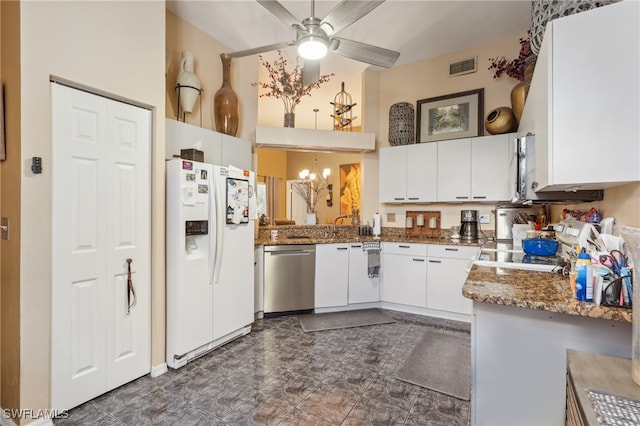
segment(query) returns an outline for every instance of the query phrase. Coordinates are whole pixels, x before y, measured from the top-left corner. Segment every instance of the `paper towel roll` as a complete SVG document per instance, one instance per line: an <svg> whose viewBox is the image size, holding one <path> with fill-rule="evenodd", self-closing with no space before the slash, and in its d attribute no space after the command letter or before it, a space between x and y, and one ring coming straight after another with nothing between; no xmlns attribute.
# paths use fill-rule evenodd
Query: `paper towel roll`
<svg viewBox="0 0 640 426"><path fill-rule="evenodd" d="M379 236L381 233L381 217L379 213L376 213L373 218L372 234L375 236Z"/></svg>

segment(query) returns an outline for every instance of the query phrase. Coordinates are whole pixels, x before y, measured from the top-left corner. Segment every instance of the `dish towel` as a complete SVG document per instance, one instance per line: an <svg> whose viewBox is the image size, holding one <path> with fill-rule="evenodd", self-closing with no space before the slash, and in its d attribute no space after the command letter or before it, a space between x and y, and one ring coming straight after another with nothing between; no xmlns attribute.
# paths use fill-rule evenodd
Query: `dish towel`
<svg viewBox="0 0 640 426"><path fill-rule="evenodd" d="M367 254L368 262L368 274L369 278L375 277L379 277L380 263L380 253L379 249L369 249Z"/></svg>

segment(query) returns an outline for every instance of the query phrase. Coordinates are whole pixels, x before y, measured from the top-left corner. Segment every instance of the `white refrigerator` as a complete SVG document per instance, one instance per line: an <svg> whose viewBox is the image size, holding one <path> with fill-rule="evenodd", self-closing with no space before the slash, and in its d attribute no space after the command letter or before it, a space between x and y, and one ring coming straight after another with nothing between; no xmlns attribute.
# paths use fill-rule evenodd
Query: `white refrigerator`
<svg viewBox="0 0 640 426"><path fill-rule="evenodd" d="M255 200L254 172L181 159L174 159L167 162L167 335L166 361L169 367L178 368L208 351L249 332L254 318L254 283L253 264Z"/></svg>

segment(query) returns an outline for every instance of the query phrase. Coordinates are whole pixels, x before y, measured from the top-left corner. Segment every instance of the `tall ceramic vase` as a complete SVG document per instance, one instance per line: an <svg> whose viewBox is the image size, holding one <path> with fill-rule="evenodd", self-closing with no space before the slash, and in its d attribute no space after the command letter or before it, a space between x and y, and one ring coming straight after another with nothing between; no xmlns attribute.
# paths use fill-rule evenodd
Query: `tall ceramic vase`
<svg viewBox="0 0 640 426"><path fill-rule="evenodd" d="M231 85L230 78L230 74L231 58L224 54L220 55L222 61L223 71L223 80L221 88L217 91L214 97L214 115L216 131L233 136L237 134L239 118L238 98Z"/></svg>
<svg viewBox="0 0 640 426"><path fill-rule="evenodd" d="M196 102L201 92L201 83L194 71L195 58L193 53L188 51L182 51L182 57L180 71L177 77L177 85L176 89L179 97L179 104L183 113L191 113Z"/></svg>

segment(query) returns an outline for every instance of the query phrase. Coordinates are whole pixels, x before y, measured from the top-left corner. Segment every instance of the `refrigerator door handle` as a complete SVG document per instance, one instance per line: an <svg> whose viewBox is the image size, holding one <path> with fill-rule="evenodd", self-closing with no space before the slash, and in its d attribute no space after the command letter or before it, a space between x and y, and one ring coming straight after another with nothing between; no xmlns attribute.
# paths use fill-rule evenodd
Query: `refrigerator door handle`
<svg viewBox="0 0 640 426"><path fill-rule="evenodd" d="M216 232L215 237L214 260L214 278L213 283L214 285L218 283L220 278L220 272L222 257L223 246L224 218L223 193L226 189L226 180L224 181L225 185L218 185L216 179L220 179L219 169L214 165L214 175L213 179L214 195L215 200L213 208L213 220L215 223L215 228Z"/></svg>
<svg viewBox="0 0 640 426"><path fill-rule="evenodd" d="M209 269L209 283L211 286L214 282L214 278L216 251L216 237L217 231L215 228L216 223L215 188L215 181L213 175L213 169L211 172L212 175L209 182L209 218L210 222L209 227L209 263L208 261Z"/></svg>

